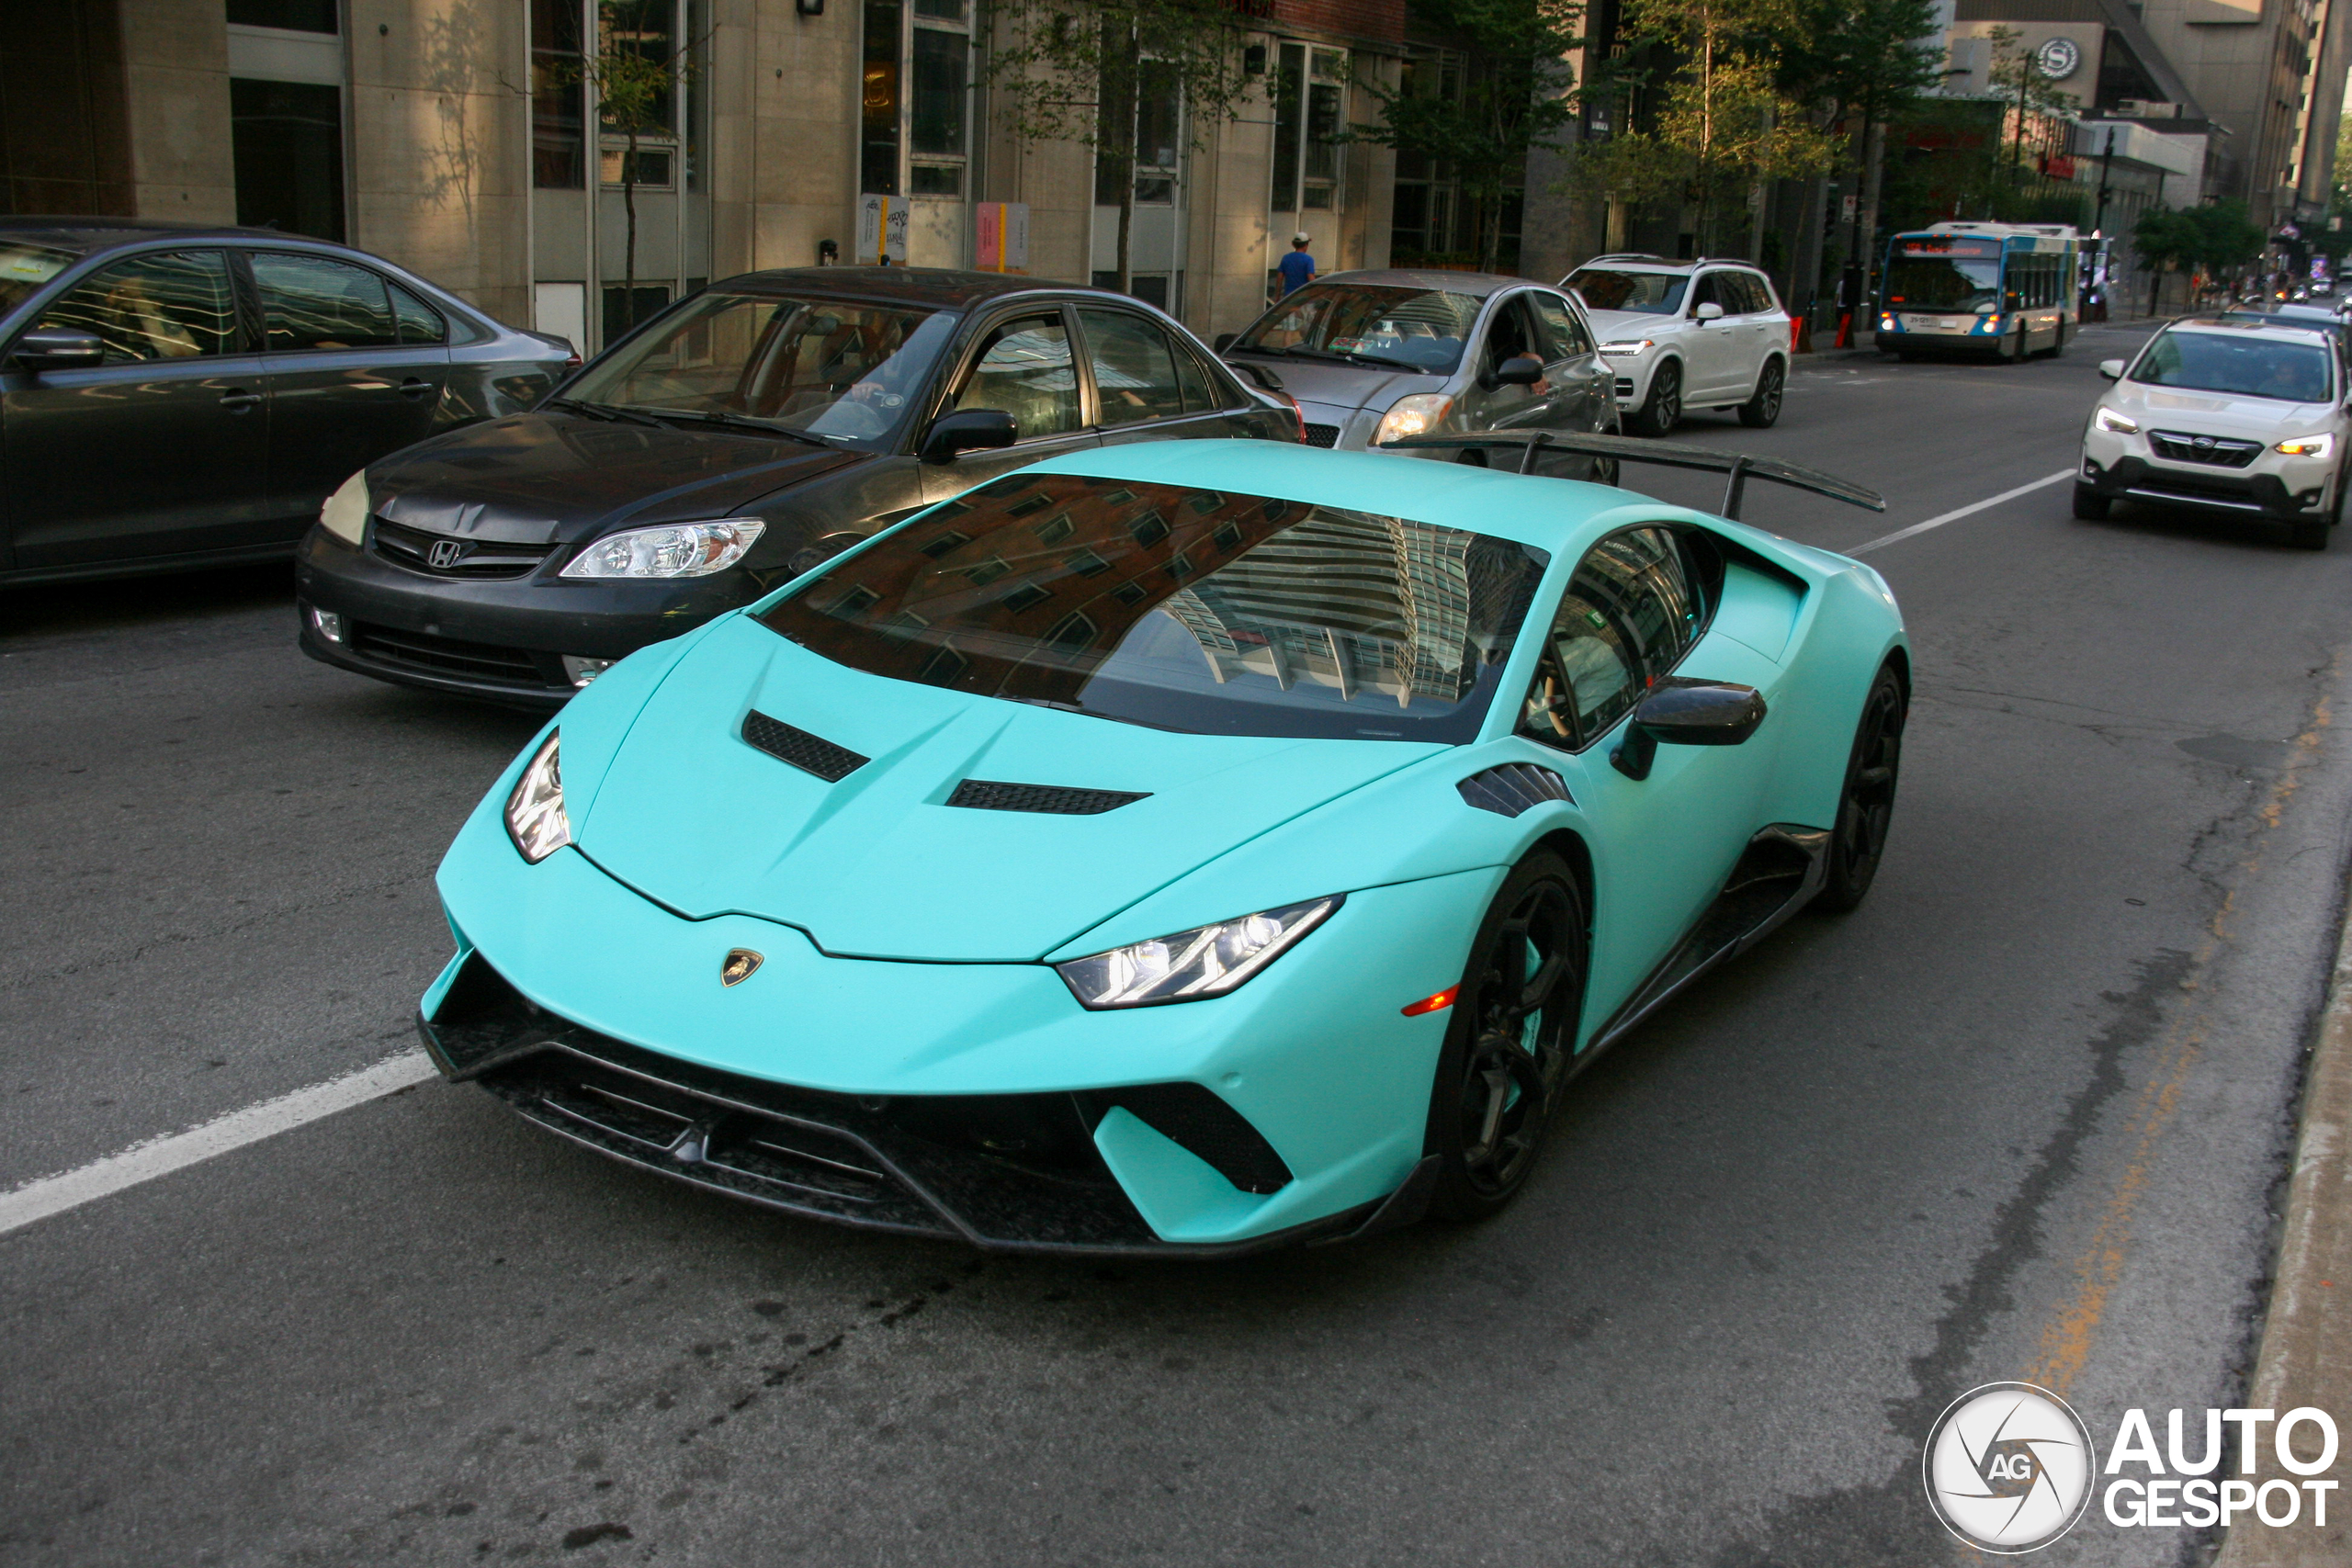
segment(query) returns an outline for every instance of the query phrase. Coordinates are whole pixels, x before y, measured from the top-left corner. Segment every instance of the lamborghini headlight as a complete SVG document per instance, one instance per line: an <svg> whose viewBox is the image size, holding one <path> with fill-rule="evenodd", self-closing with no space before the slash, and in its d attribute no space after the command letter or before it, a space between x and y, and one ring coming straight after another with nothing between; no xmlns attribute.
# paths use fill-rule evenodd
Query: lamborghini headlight
<svg viewBox="0 0 2352 1568"><path fill-rule="evenodd" d="M646 579L698 577L713 574L737 563L764 531L764 522L754 517L630 529L596 540L563 569L559 575L568 579Z"/></svg>
<svg viewBox="0 0 2352 1568"><path fill-rule="evenodd" d="M551 732L521 775L505 806L504 820L517 850L528 863L537 863L573 840L564 807L559 759L560 732Z"/></svg>
<svg viewBox="0 0 2352 1568"><path fill-rule="evenodd" d="M2281 441L2276 445L2275 450L2282 455L2310 458L2324 458L2330 456L2332 449L2332 434L2321 434Z"/></svg>
<svg viewBox="0 0 2352 1568"><path fill-rule="evenodd" d="M1450 410L1452 399L1441 394L1415 394L1401 399L1388 410L1380 422L1374 437L1374 445L1430 434L1437 429Z"/></svg>
<svg viewBox="0 0 2352 1568"><path fill-rule="evenodd" d="M320 516L321 525L327 532L355 546L362 545L370 505L369 492L363 470L351 476L331 494L322 506Z"/></svg>
<svg viewBox="0 0 2352 1568"><path fill-rule="evenodd" d="M1336 895L1212 924L1057 964L1057 969L1082 1006L1095 1010L1171 1003L1223 995L1236 989L1340 906L1345 897Z"/></svg>
<svg viewBox="0 0 2352 1568"><path fill-rule="evenodd" d="M2136 422L2117 412L2112 409L2102 406L2095 412L2093 423L2100 430L2110 433L2123 434L2138 434L2140 427Z"/></svg>

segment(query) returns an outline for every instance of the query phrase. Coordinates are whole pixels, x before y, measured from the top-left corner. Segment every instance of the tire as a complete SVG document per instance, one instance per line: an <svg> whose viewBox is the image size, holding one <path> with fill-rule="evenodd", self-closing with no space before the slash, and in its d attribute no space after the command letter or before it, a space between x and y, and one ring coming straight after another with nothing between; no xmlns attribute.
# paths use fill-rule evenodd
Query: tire
<svg viewBox="0 0 2352 1568"><path fill-rule="evenodd" d="M1523 1189L1537 1161L1571 1054L1569 1046L1581 1012L1589 950L1588 907L1582 888L1564 859L1541 849L1515 866L1480 923L1453 1006L1431 1091L1424 1150L1441 1160L1429 1212L1439 1218L1473 1223L1499 1213Z"/></svg>
<svg viewBox="0 0 2352 1568"><path fill-rule="evenodd" d="M2324 551L2329 547L2332 526L2331 519L2321 518L2290 523L2289 526L2290 543L2296 547L2312 551Z"/></svg>
<svg viewBox="0 0 2352 1568"><path fill-rule="evenodd" d="M1681 394L1682 376L1679 361L1669 358L1661 362L1654 372L1644 403L1628 423L1636 434L1652 436L1667 436L1680 421L1683 410Z"/></svg>
<svg viewBox="0 0 2352 1568"><path fill-rule="evenodd" d="M1737 416L1742 425L1752 428L1769 428L1775 424L1781 413L1784 392L1785 374L1780 360L1776 357L1768 360L1759 375L1755 392L1747 401L1738 406Z"/></svg>
<svg viewBox="0 0 2352 1568"><path fill-rule="evenodd" d="M1847 913L1859 906L1870 889L1883 856L1898 781L1902 734L1908 709L1900 681L1891 664L1881 667L1862 706L1840 796L1824 886L1811 905L1817 912Z"/></svg>
<svg viewBox="0 0 2352 1568"><path fill-rule="evenodd" d="M2112 498L2101 494L2090 486L2077 483L2073 491L2073 514L2077 520L2091 521L2105 521L2109 518L2113 502Z"/></svg>

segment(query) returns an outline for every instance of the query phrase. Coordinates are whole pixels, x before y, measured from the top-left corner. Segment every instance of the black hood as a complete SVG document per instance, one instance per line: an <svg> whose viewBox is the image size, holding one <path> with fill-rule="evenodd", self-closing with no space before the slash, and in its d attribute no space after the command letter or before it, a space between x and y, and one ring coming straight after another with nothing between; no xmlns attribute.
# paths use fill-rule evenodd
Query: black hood
<svg viewBox="0 0 2352 1568"><path fill-rule="evenodd" d="M601 421L548 411L467 426L419 444L368 468L371 510L395 524L509 543L575 543L615 525L721 519L776 491L873 458L867 454L820 448L790 437Z"/></svg>

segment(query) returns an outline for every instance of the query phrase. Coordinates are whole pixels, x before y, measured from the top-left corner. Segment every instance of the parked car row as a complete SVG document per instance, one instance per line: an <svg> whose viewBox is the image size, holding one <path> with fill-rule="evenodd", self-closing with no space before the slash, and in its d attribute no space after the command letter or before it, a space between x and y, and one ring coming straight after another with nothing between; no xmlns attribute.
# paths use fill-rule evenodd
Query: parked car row
<svg viewBox="0 0 2352 1568"><path fill-rule="evenodd" d="M1555 288L1464 272L1369 271L1337 275L1300 288L1212 351L1159 310L1109 291L998 275L900 268L811 268L746 275L682 300L585 365L563 340L505 327L425 280L364 253L270 231L140 221L32 219L0 222L0 585L296 556L300 647L314 659L390 682L524 705L557 707L620 658L760 597L851 544L1017 467L1135 440L1245 437L1362 450L1415 436L1522 429L1573 433L1671 430L1688 405L1732 408L1755 426L1776 420L1785 382L1789 321L1762 273L1740 264L1605 256ZM1583 457L1552 470L1613 482L1613 461Z"/></svg>

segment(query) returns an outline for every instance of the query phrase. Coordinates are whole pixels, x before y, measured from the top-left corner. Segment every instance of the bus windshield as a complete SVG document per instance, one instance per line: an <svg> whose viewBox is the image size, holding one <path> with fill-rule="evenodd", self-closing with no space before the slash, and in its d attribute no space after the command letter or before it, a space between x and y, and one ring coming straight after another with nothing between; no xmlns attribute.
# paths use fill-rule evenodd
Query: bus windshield
<svg viewBox="0 0 2352 1568"><path fill-rule="evenodd" d="M1989 313L1998 309L2002 264L1997 254L1981 257L1946 254L1928 255L1898 254L1891 258L1885 281L1887 305L1911 310Z"/></svg>

